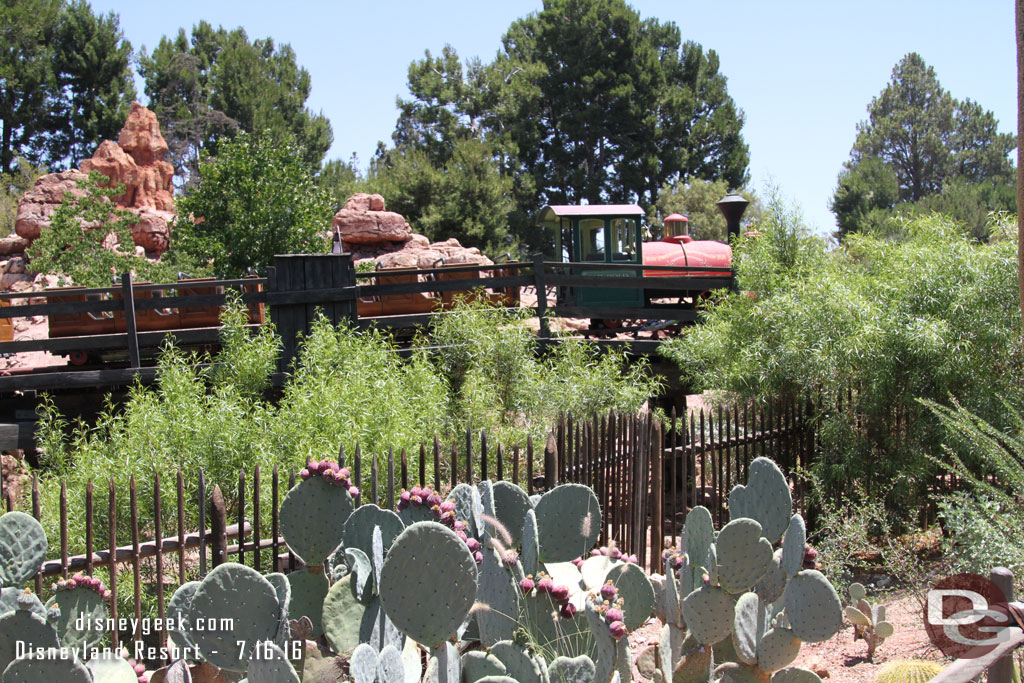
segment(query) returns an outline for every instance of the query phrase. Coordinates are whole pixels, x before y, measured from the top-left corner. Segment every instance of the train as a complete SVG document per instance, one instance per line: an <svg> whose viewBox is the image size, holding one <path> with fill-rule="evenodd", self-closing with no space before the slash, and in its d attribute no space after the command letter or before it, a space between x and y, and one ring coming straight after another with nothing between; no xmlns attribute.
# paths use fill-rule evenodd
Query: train
<svg viewBox="0 0 1024 683"><path fill-rule="evenodd" d="M662 236L644 239L644 209L631 205L550 205L541 210L538 220L549 240L548 262L588 265L579 274L600 278L644 275L655 282L660 278L673 277L672 287L659 288L656 284L644 288L576 285L557 287L557 305L567 309L607 309L607 317L590 317L590 330L616 331L622 328L623 319L650 319L658 316L658 306L668 306L666 316L678 316L681 307L695 309L711 289L730 286L732 253L728 244L710 240L694 240L689 234L686 217L676 214L665 217ZM357 298L356 307L360 317L426 314L452 307L456 298L468 296L503 307L520 306L520 287L514 286L484 290L474 288L472 280L484 277L512 277L520 274L520 264L506 263L475 270L441 263L426 272L414 269L381 269L356 275L371 278L374 285L404 285L427 282L466 281L460 290L422 291L368 295ZM136 331L153 332L215 327L219 325L220 306L205 306L136 309ZM124 333L127 327L123 310L96 312L65 312L49 315L49 337L53 339ZM149 288L138 282L134 292L135 299L181 296L223 294L225 283L208 278L184 278L173 284ZM49 303L72 303L121 298L118 290L102 292L75 287L46 290L45 297ZM65 353L72 365L80 366L104 360L96 351L74 350ZM248 306L249 323L264 324L266 315L263 303L253 303ZM0 318L0 342L14 340L11 318ZM245 292L262 291L262 279L240 285ZM746 202L738 197L732 203L739 208L736 225ZM686 267L686 272L658 269L665 266ZM678 324L677 320L660 321L663 327Z"/></svg>

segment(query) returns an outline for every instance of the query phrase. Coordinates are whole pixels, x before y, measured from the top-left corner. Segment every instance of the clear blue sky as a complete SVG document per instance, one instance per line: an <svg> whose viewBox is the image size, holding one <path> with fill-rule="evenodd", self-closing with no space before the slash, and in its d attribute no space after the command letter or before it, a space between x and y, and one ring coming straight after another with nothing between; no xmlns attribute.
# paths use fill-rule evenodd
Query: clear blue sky
<svg viewBox="0 0 1024 683"><path fill-rule="evenodd" d="M809 224L824 233L835 228L827 205L843 162L848 158L857 122L866 118L866 106L885 86L898 59L915 50L936 70L940 82L955 98L970 98L994 113L1003 132L1016 132L1016 67L1013 2L986 0L971 2L905 0L740 2L729 3L658 0L636 0L630 4L643 16L678 23L683 37L718 52L731 95L747 117L743 134L750 148L752 185L759 190L770 182L802 210ZM406 69L428 49L436 54L446 43L454 46L462 58L477 56L489 61L499 48L501 35L513 20L541 9L541 0L416 2L404 0L378 0L371 2L241 2L234 0L155 2L93 0L94 11L117 11L123 30L135 49L153 49L163 34L171 35L203 19L226 28L245 27L250 39L269 36L291 44L313 81L308 106L330 118L335 140L327 158L348 158L354 151L364 167L381 139L389 144L396 117L395 97L407 96Z"/></svg>

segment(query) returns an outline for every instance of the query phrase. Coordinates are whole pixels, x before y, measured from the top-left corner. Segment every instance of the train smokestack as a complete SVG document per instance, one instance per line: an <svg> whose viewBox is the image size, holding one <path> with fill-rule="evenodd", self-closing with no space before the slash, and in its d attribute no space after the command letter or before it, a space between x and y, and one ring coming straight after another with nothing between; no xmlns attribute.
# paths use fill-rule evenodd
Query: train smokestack
<svg viewBox="0 0 1024 683"><path fill-rule="evenodd" d="M721 213L727 222L728 235L740 235L740 221L749 203L748 201L738 194L733 193L728 195L716 203Z"/></svg>

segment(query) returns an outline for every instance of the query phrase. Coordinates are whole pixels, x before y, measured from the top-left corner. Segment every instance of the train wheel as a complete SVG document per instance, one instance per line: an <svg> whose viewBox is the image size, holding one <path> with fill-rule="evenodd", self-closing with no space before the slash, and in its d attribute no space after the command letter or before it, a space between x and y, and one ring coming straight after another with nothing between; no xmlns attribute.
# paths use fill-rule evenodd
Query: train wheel
<svg viewBox="0 0 1024 683"><path fill-rule="evenodd" d="M85 365L89 360L89 355L86 351L80 350L76 350L69 353L69 361L71 365L78 366Z"/></svg>

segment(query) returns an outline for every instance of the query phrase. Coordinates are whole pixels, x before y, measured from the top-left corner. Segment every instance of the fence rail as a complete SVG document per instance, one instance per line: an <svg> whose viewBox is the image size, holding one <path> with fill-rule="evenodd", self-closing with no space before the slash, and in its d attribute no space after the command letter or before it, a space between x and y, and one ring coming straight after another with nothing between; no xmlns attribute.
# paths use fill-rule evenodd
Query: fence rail
<svg viewBox="0 0 1024 683"><path fill-rule="evenodd" d="M687 421L673 414L673 422L663 425L651 417L609 413L584 419L561 418L542 447L529 439L524 446L503 446L469 430L455 442L443 446L439 438L416 449L371 453L358 446L351 453L340 452L338 462L351 468L353 483L363 491L362 500L393 508L400 489L427 484L444 493L458 483L505 479L522 486L533 495L563 482L579 482L595 488L604 516L599 542L603 545L615 542L624 553L635 555L646 568L658 565L663 544L679 534L679 520L689 506L708 502L702 491L714 491L711 508L722 521L725 494L757 454L774 455L782 464L803 462L804 453L790 455L802 439L795 406L729 411L693 411ZM58 538L50 538L51 554L35 581L36 592L44 593L44 578L101 570L109 579L116 619L118 590L124 591L135 617L142 615L145 585L163 618L164 604L176 584L204 576L210 567L229 559L263 571L292 571L300 561L289 553L279 533L279 508L285 492L295 483L295 469L283 470L274 466L269 473L258 467L230 482L208 482L202 470L193 482L179 470L164 488L159 473L146 483L130 480L127 490L118 489L113 480L90 483L84 492L70 492L66 482L32 475L19 496L11 488L0 492L8 510L22 508L58 530ZM58 509L41 509L40 487L59 487ZM69 522L73 518L84 523L84 545L73 548ZM140 633L113 633L114 641L143 638Z"/></svg>

